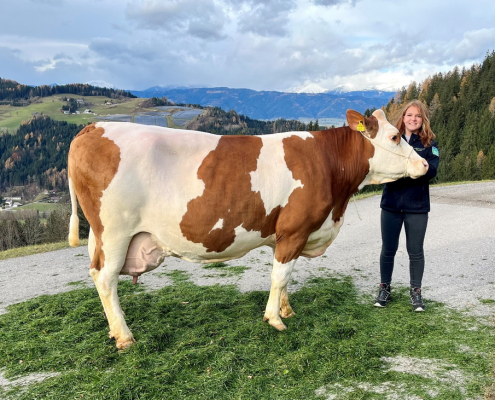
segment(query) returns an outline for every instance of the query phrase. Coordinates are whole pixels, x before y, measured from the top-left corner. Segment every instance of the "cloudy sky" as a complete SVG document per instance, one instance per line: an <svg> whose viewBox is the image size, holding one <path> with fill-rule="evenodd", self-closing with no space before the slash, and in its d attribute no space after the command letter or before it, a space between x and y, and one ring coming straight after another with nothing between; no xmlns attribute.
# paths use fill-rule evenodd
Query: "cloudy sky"
<svg viewBox="0 0 495 400"><path fill-rule="evenodd" d="M420 0L414 1L368 0L27 0L0 0L0 77L32 85L97 81L107 82L119 88L141 90L156 85L224 86L260 90L279 90L315 83L329 90L342 85L352 89L378 88L384 90L395 90L414 81L420 82L434 73L450 71L454 66L469 66L484 59L486 52L495 50L495 8L492 0Z"/></svg>

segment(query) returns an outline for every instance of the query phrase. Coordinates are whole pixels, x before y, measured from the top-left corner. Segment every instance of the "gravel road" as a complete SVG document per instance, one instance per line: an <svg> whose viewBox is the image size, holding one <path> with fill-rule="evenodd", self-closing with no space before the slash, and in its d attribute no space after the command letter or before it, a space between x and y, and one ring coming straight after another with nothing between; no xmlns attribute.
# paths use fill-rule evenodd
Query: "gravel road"
<svg viewBox="0 0 495 400"><path fill-rule="evenodd" d="M444 302L449 306L478 316L491 316L495 310L494 305L482 300L495 300L495 182L478 183L431 188L432 207L425 242L426 265L423 286L424 298ZM370 198L350 203L347 210L344 224L339 235L323 256L313 259L301 258L296 265L289 291L296 291L311 277L338 274L350 275L361 290L374 294L379 282L380 224L379 195ZM6 312L6 306L45 294L53 294L72 290L76 287L70 283L79 282L84 285L94 285L88 273L89 259L86 247L79 247L41 254L0 261L0 314ZM165 272L180 270L188 272L197 285L236 284L242 291L259 290L269 290L272 253L270 248L259 248L240 259L231 261L228 265L241 265L251 268L241 275L221 277L217 271L175 258L168 258L161 267L140 277L139 282L150 289L160 288L171 283ZM408 261L404 233L397 253L393 284L409 285Z"/></svg>

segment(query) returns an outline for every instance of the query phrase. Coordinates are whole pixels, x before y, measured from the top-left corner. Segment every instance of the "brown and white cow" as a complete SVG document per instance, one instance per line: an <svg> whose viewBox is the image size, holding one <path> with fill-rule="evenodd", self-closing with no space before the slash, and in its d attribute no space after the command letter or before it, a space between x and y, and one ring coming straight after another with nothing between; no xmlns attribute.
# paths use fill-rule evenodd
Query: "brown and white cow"
<svg viewBox="0 0 495 400"><path fill-rule="evenodd" d="M255 248L266 245L275 249L270 294L263 319L280 331L286 328L281 319L295 315L288 301L287 284L298 256L313 257L322 255L338 234L348 202L352 194L365 185L389 182L404 176L416 178L426 173L428 165L400 136L381 110L376 110L369 119L350 109L347 114L348 127L311 132L291 132L260 136L221 136L200 132L116 122L102 122L87 126L76 136L71 145L68 163L72 211L69 240L72 247L78 244L77 198L92 229L88 246L91 259L90 273L98 290L110 327L110 337L115 337L119 349L129 347L135 340L126 324L117 293L118 274L133 275L135 281L140 274L158 267L166 256L173 256L200 263L208 263L238 258Z"/></svg>

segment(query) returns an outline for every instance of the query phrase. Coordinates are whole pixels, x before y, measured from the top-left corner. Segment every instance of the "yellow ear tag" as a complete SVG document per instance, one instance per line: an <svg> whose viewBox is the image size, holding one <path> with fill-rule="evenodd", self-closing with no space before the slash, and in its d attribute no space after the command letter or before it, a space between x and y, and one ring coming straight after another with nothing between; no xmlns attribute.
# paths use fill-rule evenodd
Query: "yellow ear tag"
<svg viewBox="0 0 495 400"><path fill-rule="evenodd" d="M356 129L358 130L356 131L364 132L366 130L361 120L359 123L360 124L358 124Z"/></svg>

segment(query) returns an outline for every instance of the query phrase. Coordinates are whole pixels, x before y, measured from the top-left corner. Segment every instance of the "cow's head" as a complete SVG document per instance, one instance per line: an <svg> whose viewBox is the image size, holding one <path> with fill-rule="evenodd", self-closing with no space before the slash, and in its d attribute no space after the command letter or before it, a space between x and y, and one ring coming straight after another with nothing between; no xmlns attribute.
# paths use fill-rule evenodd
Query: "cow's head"
<svg viewBox="0 0 495 400"><path fill-rule="evenodd" d="M410 177L414 179L424 175L428 169L428 163L416 153L413 149L401 136L398 130L391 124L387 120L383 111L380 109L374 112L371 117L365 117L359 113L353 110L348 110L346 115L349 127L354 130L360 131L371 143L374 147L374 156L369 160L370 166L370 170L365 180L361 186L369 184L378 184L390 182L403 177Z"/></svg>

